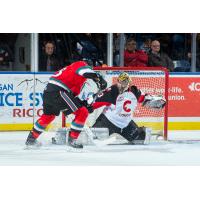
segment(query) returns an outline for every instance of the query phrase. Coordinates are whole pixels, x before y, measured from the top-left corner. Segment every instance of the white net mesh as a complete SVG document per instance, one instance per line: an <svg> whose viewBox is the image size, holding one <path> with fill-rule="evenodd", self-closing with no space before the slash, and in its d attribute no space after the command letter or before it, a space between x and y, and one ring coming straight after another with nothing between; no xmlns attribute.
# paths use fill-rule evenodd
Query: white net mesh
<svg viewBox="0 0 200 200"><path fill-rule="evenodd" d="M133 84L137 86L142 92L155 95L163 95L167 100L167 91L168 83L167 85L168 78L168 74L166 70L162 68L147 68L135 68L131 69L125 68L115 69L117 68L104 68L97 71L102 74L108 83L108 87L115 83L116 83L118 75L123 71L126 71L129 75ZM135 111L132 116L134 121L140 126L144 126L152 128L154 134L165 135L165 139L167 136L167 105L164 109L158 110L146 108L141 106L139 103ZM85 85L80 95L79 95L81 99L86 98L89 93L94 93L98 92L96 85L93 81L89 80ZM104 108L101 108L96 110L89 116L86 124L89 126L92 126L97 118L100 114ZM73 118L73 116L69 116L66 122L67 122L68 126Z"/></svg>

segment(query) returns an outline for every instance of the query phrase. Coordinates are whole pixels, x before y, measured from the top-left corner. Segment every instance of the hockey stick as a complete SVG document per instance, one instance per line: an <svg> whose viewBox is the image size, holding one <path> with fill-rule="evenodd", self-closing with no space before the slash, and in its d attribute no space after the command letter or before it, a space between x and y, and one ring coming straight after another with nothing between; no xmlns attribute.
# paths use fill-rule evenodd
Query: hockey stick
<svg viewBox="0 0 200 200"><path fill-rule="evenodd" d="M87 135L91 143L95 145L96 146L104 146L110 144L111 144L116 141L116 136L113 136L103 140L94 139L94 135L95 136L88 126L87 125L86 123L84 127L85 132Z"/></svg>

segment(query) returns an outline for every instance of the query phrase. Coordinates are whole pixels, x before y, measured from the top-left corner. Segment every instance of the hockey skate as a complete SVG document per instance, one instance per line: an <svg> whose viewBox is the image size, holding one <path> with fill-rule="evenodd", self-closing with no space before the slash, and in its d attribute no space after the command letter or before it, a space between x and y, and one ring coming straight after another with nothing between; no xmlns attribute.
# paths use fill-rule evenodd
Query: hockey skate
<svg viewBox="0 0 200 200"><path fill-rule="evenodd" d="M151 138L152 129L147 127L145 127L145 134L146 132L145 136L144 145L146 145L150 144Z"/></svg>
<svg viewBox="0 0 200 200"><path fill-rule="evenodd" d="M77 139L72 138L69 134L68 139L68 145L74 148L78 148L79 149L83 148L83 145L78 142Z"/></svg>
<svg viewBox="0 0 200 200"><path fill-rule="evenodd" d="M25 143L26 145L26 149L28 149L37 148L41 146L41 143L39 142L33 137L32 132L32 130L29 134L27 139Z"/></svg>

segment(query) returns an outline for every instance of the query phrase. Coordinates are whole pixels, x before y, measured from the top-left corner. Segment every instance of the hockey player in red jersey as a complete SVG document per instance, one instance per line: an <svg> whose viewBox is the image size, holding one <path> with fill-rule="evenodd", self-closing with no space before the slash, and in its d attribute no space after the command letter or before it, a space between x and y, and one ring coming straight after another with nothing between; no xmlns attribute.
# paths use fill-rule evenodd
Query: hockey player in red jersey
<svg viewBox="0 0 200 200"><path fill-rule="evenodd" d="M139 143L144 144L146 136L146 127L140 127L134 122L132 118L132 114L134 111L138 103L142 103L145 106L156 109L160 109L163 108L166 102L162 97L154 95L143 94L135 85L131 85L131 81L127 73L124 72L119 75L117 84L115 84L105 90L97 96L95 103L93 103L93 108L96 109L103 106L106 106L103 111L97 119L93 127L104 128L108 128L110 135L114 133L118 133L126 139L131 143L136 144L134 143Z"/></svg>
<svg viewBox="0 0 200 200"><path fill-rule="evenodd" d="M50 78L46 88L45 89L43 95L43 114L35 123L33 128L30 132L26 141L27 146L37 145L37 139L40 135L45 129L60 113L60 111L64 111L65 115L73 113L75 116L74 120L72 121L68 139L68 144L73 147L78 148L83 148L83 145L77 143L77 139L83 127L88 115L88 107L84 106L77 96L80 92L84 84L87 79L92 79L97 85L100 90L104 90L107 86L107 82L103 79L101 75L92 70L92 69L86 62L82 61L78 61L71 64L71 65L67 66L54 74Z"/></svg>

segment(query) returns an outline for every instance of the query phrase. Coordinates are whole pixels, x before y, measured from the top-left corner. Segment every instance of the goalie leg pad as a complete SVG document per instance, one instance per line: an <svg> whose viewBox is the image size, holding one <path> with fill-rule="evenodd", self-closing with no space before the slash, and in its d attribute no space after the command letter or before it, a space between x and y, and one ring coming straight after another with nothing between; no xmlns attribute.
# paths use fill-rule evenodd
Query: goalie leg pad
<svg viewBox="0 0 200 200"><path fill-rule="evenodd" d="M151 129L150 128L142 127L135 126L135 123L130 123L132 124L128 124L130 125L124 129L121 135L125 138L130 142L133 144L149 144L150 142L151 133Z"/></svg>
<svg viewBox="0 0 200 200"><path fill-rule="evenodd" d="M52 137L52 144L61 145L65 145L67 140L68 140L69 128L62 128L58 129L54 137ZM91 132L92 131L94 138L95 139L103 140L109 138L109 132L107 128L90 128ZM80 134L78 138L78 141L83 144L86 145L90 145L91 143L91 141L89 140L86 128L83 128L83 129Z"/></svg>
<svg viewBox="0 0 200 200"><path fill-rule="evenodd" d="M67 140L67 136L69 132L69 129L65 128L62 128L58 129L54 137L52 137L52 144L61 145L65 145Z"/></svg>
<svg viewBox="0 0 200 200"><path fill-rule="evenodd" d="M149 128L143 127L139 127L136 131L134 135L135 135L135 139L131 142L134 144L144 144L146 145L150 143L151 133L151 129Z"/></svg>

